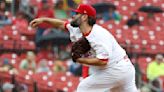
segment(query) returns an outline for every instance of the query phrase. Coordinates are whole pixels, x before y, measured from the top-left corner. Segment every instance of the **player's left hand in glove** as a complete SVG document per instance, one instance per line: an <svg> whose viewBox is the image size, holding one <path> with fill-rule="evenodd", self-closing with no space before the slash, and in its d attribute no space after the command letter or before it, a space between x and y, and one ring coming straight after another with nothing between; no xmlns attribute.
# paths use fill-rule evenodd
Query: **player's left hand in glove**
<svg viewBox="0 0 164 92"><path fill-rule="evenodd" d="M73 43L71 52L72 54L71 53L73 62L76 62L77 59L82 57L82 55L86 54L91 48L91 47L88 41L85 37L82 37L81 39L74 43Z"/></svg>

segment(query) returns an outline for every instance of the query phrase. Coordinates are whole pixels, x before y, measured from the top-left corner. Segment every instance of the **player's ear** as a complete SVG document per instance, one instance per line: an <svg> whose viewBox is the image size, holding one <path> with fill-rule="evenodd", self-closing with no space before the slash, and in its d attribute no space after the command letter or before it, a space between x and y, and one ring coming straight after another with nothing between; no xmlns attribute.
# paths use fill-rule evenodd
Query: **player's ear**
<svg viewBox="0 0 164 92"><path fill-rule="evenodd" d="M88 15L84 14L82 17L82 19L83 21L87 21L88 19Z"/></svg>

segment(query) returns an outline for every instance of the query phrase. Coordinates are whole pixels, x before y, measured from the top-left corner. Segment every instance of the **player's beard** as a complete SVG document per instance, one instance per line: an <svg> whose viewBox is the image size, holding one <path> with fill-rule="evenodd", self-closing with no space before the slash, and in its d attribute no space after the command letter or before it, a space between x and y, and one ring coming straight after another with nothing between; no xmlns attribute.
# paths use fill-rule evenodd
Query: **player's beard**
<svg viewBox="0 0 164 92"><path fill-rule="evenodd" d="M76 19L72 20L70 24L71 24L71 26L75 27L79 27L81 23L81 16Z"/></svg>

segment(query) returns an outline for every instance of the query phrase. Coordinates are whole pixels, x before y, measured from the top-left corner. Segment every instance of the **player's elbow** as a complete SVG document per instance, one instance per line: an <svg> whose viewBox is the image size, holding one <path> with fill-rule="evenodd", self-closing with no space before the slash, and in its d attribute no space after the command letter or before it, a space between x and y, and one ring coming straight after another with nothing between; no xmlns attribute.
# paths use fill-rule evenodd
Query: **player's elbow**
<svg viewBox="0 0 164 92"><path fill-rule="evenodd" d="M101 61L99 65L102 66L108 65L107 64L107 62L105 61Z"/></svg>
<svg viewBox="0 0 164 92"><path fill-rule="evenodd" d="M98 62L90 63L89 65L99 66L103 66L107 65L107 62L103 62L99 61Z"/></svg>
<svg viewBox="0 0 164 92"><path fill-rule="evenodd" d="M107 65L108 59L99 59L100 66L104 66Z"/></svg>

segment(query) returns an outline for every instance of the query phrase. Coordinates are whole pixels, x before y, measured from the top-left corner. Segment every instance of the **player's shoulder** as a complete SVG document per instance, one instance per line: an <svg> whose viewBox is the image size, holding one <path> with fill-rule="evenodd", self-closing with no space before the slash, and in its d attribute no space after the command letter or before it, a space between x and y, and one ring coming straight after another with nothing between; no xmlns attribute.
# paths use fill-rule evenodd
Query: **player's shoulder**
<svg viewBox="0 0 164 92"><path fill-rule="evenodd" d="M105 39L112 38L112 36L109 32L108 30L97 24L94 24L94 25L91 32L90 33L87 37L87 39L97 40L101 40Z"/></svg>
<svg viewBox="0 0 164 92"><path fill-rule="evenodd" d="M99 32L100 33L105 32L109 32L110 34L109 30L108 30L100 25L96 24L93 26L93 30L95 30L95 32Z"/></svg>
<svg viewBox="0 0 164 92"><path fill-rule="evenodd" d="M106 29L101 26L101 25L96 24L93 26L93 30L92 31L94 32L91 32L95 35L103 35L106 36L104 35L111 36L111 32L110 34L109 30Z"/></svg>
<svg viewBox="0 0 164 92"><path fill-rule="evenodd" d="M95 30L102 29L106 29L101 26L102 25L97 24L94 24L93 27Z"/></svg>

